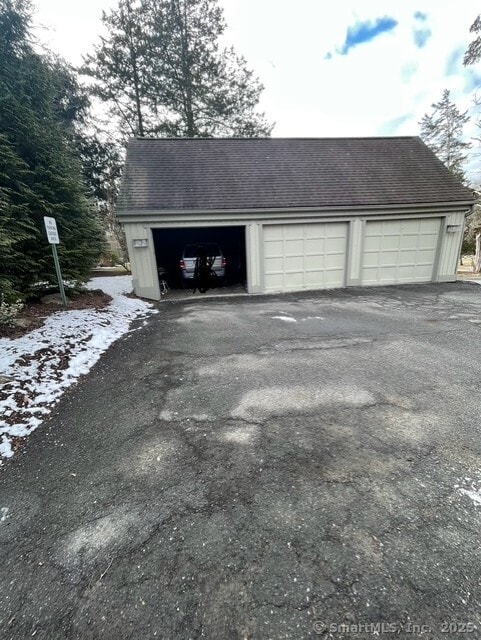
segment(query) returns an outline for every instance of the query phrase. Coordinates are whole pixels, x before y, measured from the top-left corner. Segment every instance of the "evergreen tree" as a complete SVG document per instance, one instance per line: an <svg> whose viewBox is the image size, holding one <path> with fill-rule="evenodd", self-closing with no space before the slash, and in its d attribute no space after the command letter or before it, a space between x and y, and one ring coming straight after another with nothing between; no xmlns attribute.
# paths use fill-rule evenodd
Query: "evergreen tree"
<svg viewBox="0 0 481 640"><path fill-rule="evenodd" d="M481 59L481 15L478 15L473 23L470 28L470 33L477 34L473 39L469 45L467 50L464 56L463 62L465 66L471 65L477 62Z"/></svg>
<svg viewBox="0 0 481 640"><path fill-rule="evenodd" d="M421 130L420 135L423 140L454 175L463 182L467 182L463 166L467 158L465 151L472 146L467 142L463 141L463 127L469 120L467 112L461 113L454 103L450 99L450 92L446 88L440 101L432 104L433 113L424 115L420 123Z"/></svg>
<svg viewBox="0 0 481 640"><path fill-rule="evenodd" d="M116 143L110 140L106 140L101 131L87 134L80 132L77 136L77 146L80 152L84 175L90 195L95 201L107 238L114 241L115 246L114 253L118 253L118 259L126 268L129 261L128 249L125 234L119 222L115 212L115 205L119 190L123 163L123 154Z"/></svg>
<svg viewBox="0 0 481 640"><path fill-rule="evenodd" d="M200 137L227 136L268 136L272 128L256 110L263 87L248 68L244 59L236 55L233 49L221 49L218 43L226 28L222 10L216 0L120 0L117 8L102 17L109 34L96 48L93 54L86 57L83 72L94 80L93 90L98 97L109 105L112 115L118 119L124 135L154 135Z"/></svg>
<svg viewBox="0 0 481 640"><path fill-rule="evenodd" d="M25 0L0 0L0 213L1 279L2 293L10 296L28 294L33 284L39 281L55 282L55 273L50 249L45 236L43 216L56 217L61 240L59 251L64 278L74 280L84 280L97 260L103 244L102 230L88 201L80 163L75 146L75 123L81 119L86 104L72 72L64 63L45 54L36 53L30 41L30 4Z"/></svg>
<svg viewBox="0 0 481 640"><path fill-rule="evenodd" d="M35 226L30 218L27 203L32 197L32 193L27 185L28 177L28 167L18 156L6 136L0 133L0 294L8 301L14 300L22 288L23 280L21 273L29 268L28 260L22 252L22 245L35 237Z"/></svg>

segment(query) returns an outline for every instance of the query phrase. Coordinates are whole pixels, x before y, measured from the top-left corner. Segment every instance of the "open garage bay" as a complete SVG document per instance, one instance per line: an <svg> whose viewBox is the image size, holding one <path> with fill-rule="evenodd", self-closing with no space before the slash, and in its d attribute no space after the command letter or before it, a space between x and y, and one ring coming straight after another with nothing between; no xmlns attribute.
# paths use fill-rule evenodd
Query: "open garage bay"
<svg viewBox="0 0 481 640"><path fill-rule="evenodd" d="M226 226L224 227L194 227L172 228L153 228L153 234L156 260L158 269L164 269L167 273L167 282L172 289L181 286L181 274L180 263L185 245L202 244L210 244L214 243L218 245L226 261L225 285L246 284L246 253L245 226Z"/></svg>

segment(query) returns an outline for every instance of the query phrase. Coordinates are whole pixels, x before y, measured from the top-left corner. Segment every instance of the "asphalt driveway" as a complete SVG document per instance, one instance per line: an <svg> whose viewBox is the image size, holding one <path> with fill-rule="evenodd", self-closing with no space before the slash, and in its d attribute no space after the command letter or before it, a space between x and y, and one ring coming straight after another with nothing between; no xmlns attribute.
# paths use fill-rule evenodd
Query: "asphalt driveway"
<svg viewBox="0 0 481 640"><path fill-rule="evenodd" d="M30 438L26 451L0 470L0 635L2 639L194 639L369 638L376 631L392 634L404 625L403 637L479 637L481 626L481 432L479 384L481 363L481 288L474 283L344 291L329 293L160 303L161 312L111 348L86 379L63 399L48 424Z"/></svg>

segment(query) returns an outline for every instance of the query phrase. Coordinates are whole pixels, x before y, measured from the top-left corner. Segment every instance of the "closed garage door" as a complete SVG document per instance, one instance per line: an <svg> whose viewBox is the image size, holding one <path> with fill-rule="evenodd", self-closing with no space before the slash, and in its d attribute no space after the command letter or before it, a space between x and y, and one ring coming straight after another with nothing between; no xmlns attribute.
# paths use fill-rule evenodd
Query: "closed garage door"
<svg viewBox="0 0 481 640"><path fill-rule="evenodd" d="M348 225L344 223L312 223L308 224L264 225L264 286L266 291L275 291L343 287L345 283L345 269Z"/></svg>
<svg viewBox="0 0 481 640"><path fill-rule="evenodd" d="M441 222L439 218L380 221L368 221L366 225L362 269L362 283L366 285L373 284L387 284L431 281L433 277Z"/></svg>

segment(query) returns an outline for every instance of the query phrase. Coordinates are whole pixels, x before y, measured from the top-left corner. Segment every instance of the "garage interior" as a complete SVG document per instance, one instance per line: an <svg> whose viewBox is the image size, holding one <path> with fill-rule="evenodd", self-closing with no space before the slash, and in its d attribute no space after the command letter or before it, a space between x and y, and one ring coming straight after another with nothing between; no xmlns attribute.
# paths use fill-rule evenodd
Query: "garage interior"
<svg viewBox="0 0 481 640"><path fill-rule="evenodd" d="M223 227L194 227L172 228L156 228L152 229L157 268L158 272L164 270L167 274L164 278L171 289L181 288L181 277L180 262L185 245L194 244L214 243L218 244L226 261L226 269L225 286L241 285L247 289L245 226L225 226ZM218 286L214 279L211 286Z"/></svg>

